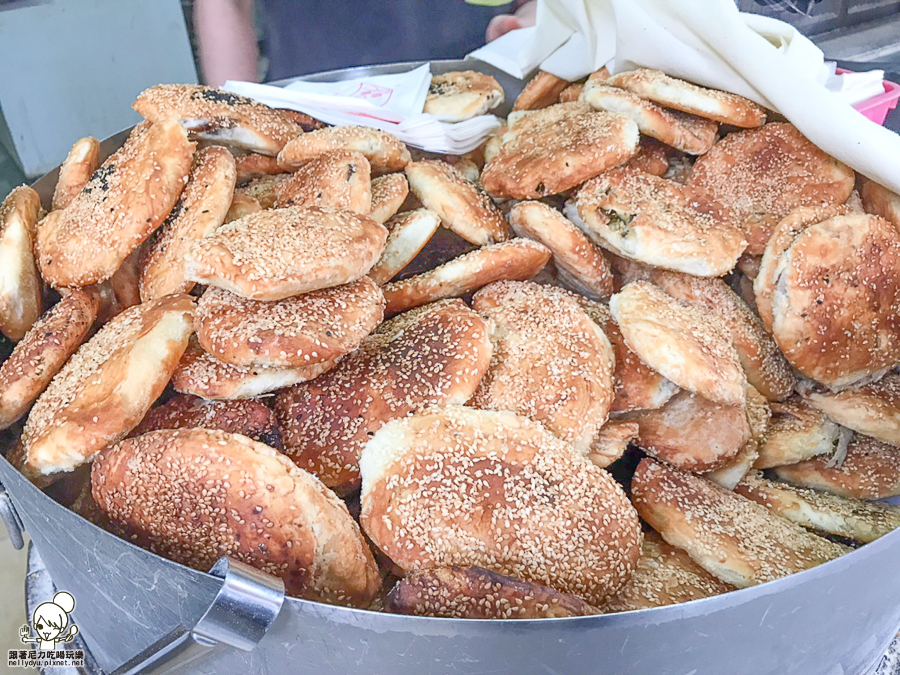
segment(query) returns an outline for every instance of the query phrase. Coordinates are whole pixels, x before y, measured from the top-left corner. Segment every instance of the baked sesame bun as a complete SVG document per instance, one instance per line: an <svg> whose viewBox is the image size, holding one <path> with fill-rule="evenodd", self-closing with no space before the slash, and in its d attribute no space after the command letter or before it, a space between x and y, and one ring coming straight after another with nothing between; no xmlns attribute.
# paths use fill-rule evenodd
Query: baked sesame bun
<svg viewBox="0 0 900 675"><path fill-rule="evenodd" d="M588 104L578 102L554 105L528 114L520 119L503 135L502 144L485 167L482 176L482 183L487 193L496 198L536 199L569 190L600 173L625 162L637 153L640 134L636 124L624 115L595 111Z"/></svg>
<svg viewBox="0 0 900 675"><path fill-rule="evenodd" d="M541 109L560 102L560 95L571 83L550 73L540 70L526 84L515 100L512 109L514 111Z"/></svg>
<svg viewBox="0 0 900 675"><path fill-rule="evenodd" d="M580 100L590 104L594 109L624 114L634 121L642 133L681 151L694 155L702 155L710 149L717 138L718 124L713 121L678 111L667 109L626 90L599 82L587 82L580 96Z"/></svg>
<svg viewBox="0 0 900 675"><path fill-rule="evenodd" d="M404 144L391 134L372 128L357 126L335 126L322 128L299 136L287 143L278 155L278 162L284 171L294 171L319 156L327 152L340 149L357 151L365 155L370 164L372 175L377 176L403 170L411 159L409 151Z"/></svg>
<svg viewBox="0 0 900 675"><path fill-rule="evenodd" d="M192 338L172 376L172 386L176 391L208 399L223 400L246 399L253 398L315 378L334 366L335 361L326 361L294 368L273 368L258 366L236 366L220 361L200 347L195 338Z"/></svg>
<svg viewBox="0 0 900 675"><path fill-rule="evenodd" d="M365 446L359 463L363 479L361 525L376 545L404 570L455 565L474 565L544 585L598 605L620 589L630 577L640 552L641 534L638 518L618 484L605 472L551 434L544 426L509 412L480 411L459 407L449 407L398 419L382 427Z"/></svg>
<svg viewBox="0 0 900 675"><path fill-rule="evenodd" d="M754 297L757 310L766 329L771 332L774 319L772 306L777 289L778 276L780 272L781 258L803 231L811 226L837 216L849 214L850 210L844 205L828 205L822 206L801 207L793 211L776 225L763 253L759 261L759 266L753 281Z"/></svg>
<svg viewBox="0 0 900 675"><path fill-rule="evenodd" d="M579 220L575 222L594 242L618 255L650 265L701 276L713 277L725 274L732 270L747 245L741 233L729 224L727 213L716 203L679 184L630 167L607 172L586 183L577 193L576 204Z"/></svg>
<svg viewBox="0 0 900 675"><path fill-rule="evenodd" d="M219 146L211 146L198 151L186 186L179 200L163 224L146 243L140 262L140 296L143 301L151 300L173 293L187 293L194 287L194 283L184 280L185 256L195 242L213 233L224 221L233 200L236 179L235 162L230 152Z"/></svg>
<svg viewBox="0 0 900 675"><path fill-rule="evenodd" d="M186 347L192 331L193 300L187 295L172 295L127 309L110 321L72 356L39 398L29 414L22 436L29 470L41 474L71 471L92 459L100 450L124 437L138 424L167 385Z"/></svg>
<svg viewBox="0 0 900 675"><path fill-rule="evenodd" d="M223 225L253 213L257 213L262 210L262 206L256 198L236 191L233 196L224 220Z"/></svg>
<svg viewBox="0 0 900 675"><path fill-rule="evenodd" d="M368 276L380 285L386 284L407 266L429 242L441 224L441 219L436 213L424 208L401 213L387 221L388 235L385 246L378 261L370 270Z"/></svg>
<svg viewBox="0 0 900 675"><path fill-rule="evenodd" d="M674 469L650 459L643 459L632 478L632 499L640 515L670 544L686 551L695 562L723 582L740 588L768 582L818 565L845 554L849 549L807 532L800 527L771 513L763 506L719 487L700 477Z"/></svg>
<svg viewBox="0 0 900 675"><path fill-rule="evenodd" d="M577 596L559 592L546 586L496 573L479 567L462 567L453 566L422 570L413 570L395 585L386 597L385 608L388 612L408 615L479 619L529 619L566 617L599 614L598 610Z"/></svg>
<svg viewBox="0 0 900 675"><path fill-rule="evenodd" d="M82 343L93 325L99 309L99 297L95 294L77 289L67 294L35 323L0 366L0 429L8 427L22 416L60 370L68 359Z"/></svg>
<svg viewBox="0 0 900 675"><path fill-rule="evenodd" d="M824 388L805 383L801 385L800 392L807 401L837 423L862 434L896 445L900 445L900 372L893 372L872 383L835 393Z"/></svg>
<svg viewBox="0 0 900 675"><path fill-rule="evenodd" d="M42 209L39 195L31 188L23 185L14 189L0 204L0 331L14 342L20 340L42 313L42 284L35 260L34 247L36 228Z"/></svg>
<svg viewBox="0 0 900 675"><path fill-rule="evenodd" d="M856 434L850 442L842 460L839 455L832 459L825 456L818 456L806 461L773 469L779 479L795 485L823 491L840 496L865 500L877 500L900 496L900 446L891 445L870 437Z"/></svg>
<svg viewBox="0 0 900 675"><path fill-rule="evenodd" d="M800 462L819 455L832 455L839 440L840 427L797 395L782 402L772 402L771 407L771 421L759 448L759 456L753 466L758 469L766 469Z"/></svg>
<svg viewBox="0 0 900 675"><path fill-rule="evenodd" d="M606 468L622 457L631 442L635 441L638 436L640 428L636 422L620 420L609 420L598 432L592 440L587 453L588 460L600 468Z"/></svg>
<svg viewBox="0 0 900 675"><path fill-rule="evenodd" d="M877 183L862 176L861 181L862 185L860 195L865 212L880 216L893 224L896 228L900 229L900 196Z"/></svg>
<svg viewBox="0 0 900 675"><path fill-rule="evenodd" d="M772 123L759 128L727 135L694 164L688 184L693 189L729 209L736 225L745 234L750 254L759 254L763 252L776 224L797 207L842 204L851 194L855 181L855 171L817 148L792 125L785 123Z"/></svg>
<svg viewBox="0 0 900 675"><path fill-rule="evenodd" d="M100 144L97 139L89 136L75 142L59 170L59 174L52 199L52 210L64 209L83 188L100 164L99 154Z"/></svg>
<svg viewBox="0 0 900 675"><path fill-rule="evenodd" d="M640 557L633 575L627 584L601 608L604 613L628 611L671 605L714 596L731 591L734 587L721 581L694 562L686 552L668 544L655 532L651 530L645 533Z"/></svg>
<svg viewBox="0 0 900 675"><path fill-rule="evenodd" d="M615 395L609 412L622 413L638 410L655 409L661 407L679 391L679 387L646 365L640 358L627 344L607 305L594 302L585 298L578 300L582 308L604 332L608 338L613 349L615 358L614 384L615 388Z"/></svg>
<svg viewBox="0 0 900 675"><path fill-rule="evenodd" d="M299 294L348 283L364 276L378 259L386 241L387 229L363 215L322 207L289 207L255 213L223 226L212 235L197 242L186 255L185 275L187 280L223 288L245 297L260 300L280 300Z"/></svg>
<svg viewBox="0 0 900 675"><path fill-rule="evenodd" d="M560 213L544 203L535 201L525 201L515 205L509 213L509 221L516 235L535 240L550 249L558 273L566 286L593 300L608 298L613 293L613 279L609 264L601 251L573 224Z"/></svg>
<svg viewBox="0 0 900 675"><path fill-rule="evenodd" d="M504 90L496 79L488 75L471 70L467 71L454 71L432 76L424 107L424 113L438 116L445 122L459 122L484 114L504 102Z"/></svg>
<svg viewBox="0 0 900 675"><path fill-rule="evenodd" d="M735 492L762 505L775 514L806 528L868 543L900 527L900 506L880 503L869 503L855 499L846 498L810 489L797 487L765 479L760 472L751 472L735 487Z"/></svg>
<svg viewBox="0 0 900 675"><path fill-rule="evenodd" d="M477 249L459 256L448 262L417 275L386 284L383 289L387 304L386 314L390 316L406 310L446 298L457 297L496 281L507 280L525 281L532 278L544 267L551 257L551 252L542 245L527 239L518 238Z"/></svg>
<svg viewBox="0 0 900 675"><path fill-rule="evenodd" d="M273 411L269 407L257 400L214 401L177 393L165 403L150 410L140 424L129 434L132 438L152 431L166 429L186 429L199 428L217 430L241 435L279 450L283 447L281 436Z"/></svg>
<svg viewBox="0 0 900 675"><path fill-rule="evenodd" d="M245 97L216 88L198 85L167 84L151 87L140 94L132 106L140 115L153 122L175 118L198 139L266 155L276 155L286 143L302 133L303 129L279 111Z"/></svg>
<svg viewBox="0 0 900 675"><path fill-rule="evenodd" d="M404 173L393 173L380 176L372 180L371 187L371 209L368 216L379 223L383 224L396 214L407 198L409 193L409 183Z"/></svg>
<svg viewBox="0 0 900 675"><path fill-rule="evenodd" d="M384 299L379 287L367 276L344 285L307 293L278 301L264 301L247 299L220 288L209 288L199 300L195 317L195 327L200 345L219 360L237 366L260 366L282 368L299 367L336 359L353 350L383 319Z"/></svg>
<svg viewBox="0 0 900 675"><path fill-rule="evenodd" d="M276 197L274 206L278 208L289 206L320 206L351 211L365 215L370 213L372 204L371 197L371 170L368 160L359 152L347 150L335 150L323 154L303 166L288 178L278 183L275 189Z"/></svg>
<svg viewBox="0 0 900 675"><path fill-rule="evenodd" d="M240 435L205 429L155 431L126 440L102 453L93 464L91 480L93 497L118 530L137 543L174 561L202 570L208 569L225 554L284 580L287 594L347 605L366 606L376 594L380 579L369 549L342 501L316 479L298 468L276 450Z"/></svg>
<svg viewBox="0 0 900 675"><path fill-rule="evenodd" d="M235 194L240 194L251 197L258 201L261 207L265 209L273 209L278 199L278 188L280 184L288 180L292 175L288 173L280 173L278 174L262 176L251 180L236 187Z"/></svg>
<svg viewBox="0 0 900 675"><path fill-rule="evenodd" d="M881 218L863 213L836 217L809 227L800 233L781 257L776 278L776 293L773 298L773 334L788 361L804 375L834 389L846 387L880 374L900 363L900 231Z"/></svg>
<svg viewBox="0 0 900 675"><path fill-rule="evenodd" d="M607 420L613 397L614 352L605 334L579 306L575 296L563 290L527 282L506 281L492 284L480 290L471 301L473 309L497 325L492 340L494 348L490 367L470 402L471 407L487 410L507 410L543 423L551 432L581 452L587 452L594 438Z"/></svg>
<svg viewBox="0 0 900 675"><path fill-rule="evenodd" d="M610 299L610 309L628 345L646 364L677 385L715 402L727 405L743 405L745 398L745 379L737 353L727 332L717 318L698 308L671 297L654 285L644 281L638 281L628 284Z"/></svg>
<svg viewBox="0 0 900 675"><path fill-rule="evenodd" d="M700 87L680 79L671 77L658 70L640 68L609 77L606 81L610 85L624 89L663 106L738 127L758 127L766 122L766 113L764 109L750 100L728 92Z"/></svg>
<svg viewBox="0 0 900 675"><path fill-rule="evenodd" d="M160 226L172 210L184 187L190 170L195 145L189 141L185 132L175 120L168 119L152 125L136 127L123 146L104 162L78 194L65 209L50 212L38 225L36 249L42 277L54 287L86 286L108 280L128 256Z"/></svg>
<svg viewBox="0 0 900 675"><path fill-rule="evenodd" d="M417 162L410 162L405 169L411 190L424 206L440 216L444 225L471 243L479 246L504 241L509 238L509 225L491 199L472 182L448 163L434 160L424 160Z"/></svg>
<svg viewBox="0 0 900 675"><path fill-rule="evenodd" d="M681 469L699 473L711 471L721 467L736 456L750 439L750 430L744 406L716 404L688 391L681 391L659 409L631 413L627 419L637 422L640 428L637 443L648 455Z"/></svg>
<svg viewBox="0 0 900 675"><path fill-rule="evenodd" d="M490 324L457 299L430 305L401 315L383 324L332 370L310 382L279 392L275 399L275 410L284 437L286 454L301 467L315 474L327 485L344 494L359 486L359 454L367 441L384 423L429 406L463 404L471 398L487 369L491 358Z"/></svg>

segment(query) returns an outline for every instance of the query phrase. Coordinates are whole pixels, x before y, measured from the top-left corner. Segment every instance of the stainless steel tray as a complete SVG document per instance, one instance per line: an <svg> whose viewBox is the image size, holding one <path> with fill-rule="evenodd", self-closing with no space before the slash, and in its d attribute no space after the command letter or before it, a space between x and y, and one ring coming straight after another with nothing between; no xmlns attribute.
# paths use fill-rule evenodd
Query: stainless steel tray
<svg viewBox="0 0 900 675"><path fill-rule="evenodd" d="M774 582L676 606L611 615L561 619L498 621L439 619L391 615L288 598L272 628L254 651L222 650L189 672L223 675L273 674L286 672L335 673L511 673L613 673L617 675L869 675L900 625L900 530L830 563ZM206 610L221 585L220 579L158 557L100 529L49 498L0 458L0 479L58 588L71 591L77 600L74 616L97 663L105 671L112 670L180 625L193 626ZM352 77L364 72L393 72L416 64L396 64L322 73L307 79ZM435 62L434 71L470 68L497 73L480 62ZM55 185L55 171L37 182L36 187L46 200ZM500 74L510 104L523 84ZM122 142L121 134L106 141L102 149L108 153Z"/></svg>

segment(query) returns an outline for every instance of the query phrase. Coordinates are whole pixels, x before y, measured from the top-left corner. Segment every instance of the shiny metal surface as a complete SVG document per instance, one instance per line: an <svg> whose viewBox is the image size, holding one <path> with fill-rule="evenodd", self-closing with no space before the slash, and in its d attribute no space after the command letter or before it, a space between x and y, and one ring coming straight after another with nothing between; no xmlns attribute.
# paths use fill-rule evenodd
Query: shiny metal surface
<svg viewBox="0 0 900 675"><path fill-rule="evenodd" d="M890 642L900 622L900 530L830 563L774 582L683 605L611 615L561 619L502 621L435 619L383 614L289 598L271 629L252 652L222 651L185 672L224 675L266 675L287 672L327 674L355 672L397 674L611 673L622 675L868 675ZM51 500L0 458L0 476L55 582L74 593L78 603L74 614L93 655L104 670L113 669L177 627L196 625L221 583L215 577L168 561L107 533ZM444 62L434 69L481 68L477 62ZM36 184L43 196L51 192L55 179L50 175ZM517 88L507 87L508 99L514 99Z"/></svg>

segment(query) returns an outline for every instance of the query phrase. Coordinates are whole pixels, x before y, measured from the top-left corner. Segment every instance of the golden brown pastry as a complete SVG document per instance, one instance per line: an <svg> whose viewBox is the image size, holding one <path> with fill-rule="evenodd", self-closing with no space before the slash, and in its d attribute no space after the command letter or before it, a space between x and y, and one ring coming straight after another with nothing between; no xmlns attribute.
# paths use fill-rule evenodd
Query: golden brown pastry
<svg viewBox="0 0 900 675"><path fill-rule="evenodd" d="M274 206L278 208L289 206L321 206L350 211L365 215L370 214L372 203L372 194L371 171L368 160L359 152L347 150L334 150L323 154L303 166L288 178L279 182L275 187L276 196Z"/></svg>
<svg viewBox="0 0 900 675"><path fill-rule="evenodd" d="M275 175L284 172L278 165L275 157L256 153L246 153L244 154L238 154L234 156L237 183L242 183L257 178L269 175Z"/></svg>
<svg viewBox="0 0 900 675"><path fill-rule="evenodd" d="M639 425L635 422L620 420L609 420L599 431L592 441L587 453L588 460L600 468L606 468L622 457L631 442L637 438L639 431Z"/></svg>
<svg viewBox="0 0 900 675"><path fill-rule="evenodd" d="M496 79L490 76L476 71L454 71L432 76L424 107L424 113L439 116L443 121L452 122L463 121L485 113L501 104L504 100L504 90Z"/></svg>
<svg viewBox="0 0 900 675"><path fill-rule="evenodd" d="M379 223L385 223L396 214L406 200L409 193L409 183L404 173L391 173L373 179L371 185L371 209L368 216Z"/></svg>
<svg viewBox="0 0 900 675"><path fill-rule="evenodd" d="M900 229L900 196L868 178L861 177L862 184L860 198L865 212L877 215L891 222L896 228Z"/></svg>
<svg viewBox="0 0 900 675"><path fill-rule="evenodd" d="M386 284L407 266L429 242L441 223L440 217L434 212L424 208L401 213L387 221L388 235L385 246L378 261L370 270L368 276L380 285Z"/></svg>
<svg viewBox="0 0 900 675"><path fill-rule="evenodd" d="M326 152L340 149L357 151L365 155L370 164L372 175L377 176L403 170L411 158L407 147L395 137L385 132L367 127L345 126L343 127L327 127L304 134L287 143L278 156L278 162L284 171L293 171Z"/></svg>
<svg viewBox="0 0 900 675"><path fill-rule="evenodd" d="M35 260L34 246L36 227L42 209L40 198L32 188L23 185L14 189L0 204L0 331L13 341L20 340L42 313L42 284Z"/></svg>
<svg viewBox="0 0 900 675"><path fill-rule="evenodd" d="M541 109L560 102L560 95L571 83L547 72L539 70L535 76L530 79L515 100L512 109L514 111Z"/></svg>
<svg viewBox="0 0 900 675"><path fill-rule="evenodd" d="M764 469L801 462L818 455L832 454L837 446L841 432L840 427L796 395L782 402L773 402L771 406L772 418L758 450L759 456L753 466L758 469Z"/></svg>
<svg viewBox="0 0 900 675"><path fill-rule="evenodd" d="M52 210L64 209L83 188L100 164L99 152L100 144L97 139L89 136L75 142L59 170L59 175L52 199Z"/></svg>

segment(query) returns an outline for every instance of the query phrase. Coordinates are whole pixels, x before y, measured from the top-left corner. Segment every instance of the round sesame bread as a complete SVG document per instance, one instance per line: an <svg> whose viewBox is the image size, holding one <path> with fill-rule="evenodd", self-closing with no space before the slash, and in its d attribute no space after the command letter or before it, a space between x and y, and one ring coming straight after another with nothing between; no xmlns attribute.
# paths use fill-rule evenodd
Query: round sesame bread
<svg viewBox="0 0 900 675"><path fill-rule="evenodd" d="M368 276L380 285L386 284L408 265L429 242L441 224L441 218L434 212L424 208L398 214L385 223L389 232L385 246L378 261L370 270Z"/></svg>
<svg viewBox="0 0 900 675"><path fill-rule="evenodd" d="M795 380L790 367L772 337L765 329L760 320L734 291L721 279L702 278L675 272L642 266L620 258L616 263L623 283L641 279L651 282L671 296L700 308L719 318L730 335L748 382L768 400L781 400L788 397L793 392Z"/></svg>
<svg viewBox="0 0 900 675"><path fill-rule="evenodd" d="M223 554L284 580L287 594L352 606L367 606L378 590L380 579L369 548L343 502L314 477L301 470L276 450L243 436L213 429L158 430L124 441L102 453L95 461L91 473L92 494L99 507L109 515L114 528L153 552L196 569L208 570Z"/></svg>
<svg viewBox="0 0 900 675"><path fill-rule="evenodd" d="M760 128L729 134L694 163L688 185L708 198L725 206L731 213L734 225L743 232L748 242L748 253L762 254L776 224L795 209L802 206L835 205L845 202L852 192L855 181L854 171L817 148L792 125L785 123L772 123Z"/></svg>
<svg viewBox="0 0 900 675"><path fill-rule="evenodd" d="M544 585L598 605L624 585L634 569L640 551L641 533L637 515L612 477L539 424L509 412L480 411L456 406L428 411L388 423L371 438L363 450L359 465L363 476L361 525L373 542L404 570L455 565L474 565Z"/></svg>
<svg viewBox="0 0 900 675"><path fill-rule="evenodd" d="M866 543L870 542L900 527L900 506L881 503L870 503L768 480L759 472L750 472L735 489L735 492L762 505L778 516L811 530L828 533Z"/></svg>
<svg viewBox="0 0 900 675"><path fill-rule="evenodd" d="M192 331L193 300L187 295L171 295L158 300L131 307L112 319L69 359L31 409L22 435L29 471L41 474L68 472L89 461L102 449L126 436L141 420L165 388L186 347Z"/></svg>
<svg viewBox="0 0 900 675"><path fill-rule="evenodd" d="M716 122L689 114L664 108L648 100L623 89L600 82L587 82L580 96L580 100L589 104L595 109L624 114L635 122L642 133L681 151L694 155L701 155L708 151L716 141L718 126Z"/></svg>
<svg viewBox="0 0 900 675"><path fill-rule="evenodd" d="M278 208L289 206L321 206L350 211L365 215L370 213L372 204L371 193L371 170L368 160L359 152L348 150L334 150L323 154L301 167L290 176L276 185L275 189L276 197L274 206Z"/></svg>
<svg viewBox="0 0 900 675"><path fill-rule="evenodd" d="M35 323L0 366L0 429L6 428L23 416L32 403L47 386L66 361L82 343L96 319L99 307L99 298L96 294L76 289L67 294Z"/></svg>
<svg viewBox="0 0 900 675"><path fill-rule="evenodd" d="M259 212L224 225L213 234L197 242L186 255L185 279L226 289L243 296L258 300L281 300L298 294L345 284L364 276L379 258L387 237L387 229L366 216L346 211L314 206L310 207L290 207Z"/></svg>
<svg viewBox="0 0 900 675"><path fill-rule="evenodd" d="M615 365L614 378L615 395L610 409L610 413L623 413L637 410L656 409L665 404L680 388L646 365L634 351L629 348L607 305L603 305L586 299L579 299L579 305L604 332L608 338L613 349Z"/></svg>
<svg viewBox="0 0 900 675"><path fill-rule="evenodd" d="M533 277L544 267L551 257L551 252L542 245L527 239L518 238L483 247L464 254L428 271L402 280L389 283L382 287L387 304L386 314L390 316L402 311L445 298L461 296L495 281L508 280L524 281Z"/></svg>
<svg viewBox="0 0 900 675"><path fill-rule="evenodd" d="M491 362L490 324L458 300L448 300L410 311L385 323L363 341L358 350L347 356L333 370L314 380L280 392L275 399L275 410L284 439L286 453L299 466L318 476L325 484L341 493L348 493L360 485L359 454L368 438L388 421L429 406L463 404L471 398Z"/></svg>
<svg viewBox="0 0 900 675"><path fill-rule="evenodd" d="M0 331L13 341L20 340L42 313L42 284L35 261L34 246L36 227L42 211L40 197L32 188L22 185L12 190L0 205Z"/></svg>
<svg viewBox="0 0 900 675"><path fill-rule="evenodd" d="M799 397L793 396L785 401L771 403L771 421L758 448L759 456L753 466L758 469L767 469L779 466L798 463L818 455L831 455L837 447L841 433L840 427Z"/></svg>
<svg viewBox="0 0 900 675"><path fill-rule="evenodd" d="M279 450L283 447L281 436L274 413L269 407L257 400L245 400L217 401L184 394L176 394L165 403L150 410L139 425L130 433L131 437L163 429L187 429L198 428L216 430L242 435Z"/></svg>
<svg viewBox="0 0 900 675"><path fill-rule="evenodd" d="M535 201L527 201L516 204L509 213L509 221L516 235L538 241L551 251L557 271L564 285L593 300L607 298L613 293L613 279L609 265L602 253L580 230L557 211L544 203Z"/></svg>
<svg viewBox="0 0 900 675"><path fill-rule="evenodd" d="M195 284L184 279L185 255L196 241L213 233L224 221L233 201L236 178L234 159L229 151L220 146L210 146L196 152L193 166L182 195L162 225L144 245L140 262L140 298L144 301L153 300L172 293L188 293Z"/></svg>
<svg viewBox="0 0 900 675"><path fill-rule="evenodd" d="M233 195L231 203L222 224L226 224L243 217L262 210L262 206L256 198L237 191Z"/></svg>
<svg viewBox="0 0 900 675"><path fill-rule="evenodd" d="M379 223L383 224L396 214L408 197L409 191L409 183L404 173L391 173L373 179L371 183L371 209L368 216Z"/></svg>
<svg viewBox="0 0 900 675"><path fill-rule="evenodd" d="M232 365L294 368L336 359L353 350L383 319L384 299L379 286L367 276L344 285L307 293L278 301L264 301L247 299L220 288L208 288L198 302L194 324L200 346L219 360Z"/></svg>
<svg viewBox="0 0 900 675"><path fill-rule="evenodd" d="M176 391L201 397L207 399L228 400L253 398L315 378L335 365L333 360L295 368L239 367L219 361L200 347L196 340L192 338L172 377L172 386Z"/></svg>
<svg viewBox="0 0 900 675"><path fill-rule="evenodd" d="M761 319L767 330L771 332L774 319L772 309L773 299L776 292L776 282L782 255L793 243L797 236L810 226L840 215L846 215L851 211L844 205L827 205L823 206L801 207L793 211L776 225L759 262L759 267L753 282L756 307Z"/></svg>
<svg viewBox="0 0 900 675"><path fill-rule="evenodd" d="M727 124L740 127L758 127L766 122L766 113L764 109L750 100L728 92L704 88L679 79L673 78L658 70L640 68L612 76L607 81L610 85L624 89L660 105Z"/></svg>
<svg viewBox="0 0 900 675"><path fill-rule="evenodd" d="M640 134L636 124L624 115L596 111L585 103L576 102L555 105L529 113L510 126L502 138L502 144L482 172L482 186L494 198L536 199L569 190L604 171L623 163L637 153Z"/></svg>
<svg viewBox="0 0 900 675"><path fill-rule="evenodd" d="M474 183L469 180L448 163L434 160L423 160L407 164L406 171L410 189L424 206L440 216L444 225L469 242L479 246L500 242L509 238L509 227L507 221L488 196Z"/></svg>
<svg viewBox="0 0 900 675"><path fill-rule="evenodd" d="M801 527L770 513L766 508L748 499L721 488L702 478L645 458L639 465L631 482L632 500L639 513L669 544L682 549L698 564L721 581L741 588L766 582L822 564L847 552L847 548L805 531Z"/></svg>
<svg viewBox="0 0 900 675"><path fill-rule="evenodd" d="M649 174L631 167L609 171L588 182L579 190L575 201L579 218L576 222L594 242L618 255L652 265L700 276L720 276L732 270L747 244L740 232L728 224L728 216L718 205L705 199L691 190L672 181Z"/></svg>
<svg viewBox="0 0 900 675"><path fill-rule="evenodd" d="M688 391L681 391L660 408L629 414L626 418L639 424L637 443L648 455L683 470L700 473L711 471L721 467L737 456L751 437L745 406L716 404Z"/></svg>
<svg viewBox="0 0 900 675"><path fill-rule="evenodd" d="M884 219L866 214L853 214L836 217L809 227L799 234L781 256L775 276L772 331L777 342L788 361L805 376L834 389L850 386L872 377L900 364L900 232Z"/></svg>
<svg viewBox="0 0 900 675"><path fill-rule="evenodd" d="M234 157L236 173L236 179L238 183L244 183L253 179L269 175L276 175L284 172L278 165L276 158L272 156L263 155L258 153L246 153L244 154L236 154Z"/></svg>
<svg viewBox="0 0 900 675"><path fill-rule="evenodd" d="M478 567L463 567L452 566L423 570L413 570L388 593L384 607L388 612L409 615L475 619L529 619L586 616L600 612L577 596L560 592L543 585L507 576Z"/></svg>
<svg viewBox="0 0 900 675"><path fill-rule="evenodd" d="M341 149L359 151L369 160L372 176L401 171L411 159L409 151L404 144L395 137L383 131L367 127L355 126L342 126L340 127L327 127L303 134L286 144L278 155L278 164L286 171L294 171L325 152Z"/></svg>
<svg viewBox="0 0 900 675"><path fill-rule="evenodd" d="M668 544L654 530L645 531L640 557L634 573L627 584L601 608L604 613L638 610L677 604L714 596L731 591L734 587L721 581L694 562L686 552Z"/></svg>
<svg viewBox="0 0 900 675"><path fill-rule="evenodd" d="M603 426L592 440L587 453L588 460L600 468L606 468L623 456L630 443L637 438L639 431L639 425L635 422L619 420L610 420Z"/></svg>
<svg viewBox="0 0 900 675"><path fill-rule="evenodd" d="M83 188L100 164L99 154L100 144L96 138L88 136L75 142L60 168L56 186L52 198L52 210L64 209Z"/></svg>
<svg viewBox="0 0 900 675"><path fill-rule="evenodd" d="M622 168L634 168L649 174L662 177L669 171L670 163L670 157L673 153L669 147L651 138L641 137L638 153L624 164Z"/></svg>
<svg viewBox="0 0 900 675"><path fill-rule="evenodd" d="M496 79L488 75L471 70L467 71L454 71L432 76L424 106L424 113L438 116L445 122L459 122L484 114L504 102L504 90Z"/></svg>
<svg viewBox="0 0 900 675"><path fill-rule="evenodd" d="M861 199L865 212L880 216L890 222L900 231L900 196L877 183L861 176Z"/></svg>
<svg viewBox="0 0 900 675"><path fill-rule="evenodd" d="M492 339L494 347L490 367L470 402L471 407L487 410L507 410L544 424L548 430L581 452L586 453L596 435L607 420L614 393L614 352L606 336L600 328L580 307L574 295L561 289L527 282L503 281L488 285L475 294L471 304L474 310L494 323L496 327Z"/></svg>
<svg viewBox="0 0 900 675"><path fill-rule="evenodd" d="M219 89L200 85L168 84L153 86L140 94L132 106L140 115L153 122L175 118L198 139L243 150L274 156L291 140L303 133L303 129L279 111L245 97Z"/></svg>
<svg viewBox="0 0 900 675"><path fill-rule="evenodd" d="M786 466L777 467L773 470L778 479L800 487L806 487L845 497L866 500L878 500L900 496L900 447L857 433L850 442L846 450L846 455L840 464L823 455L801 462Z"/></svg>
<svg viewBox="0 0 900 675"><path fill-rule="evenodd" d="M571 83L550 73L540 70L526 84L515 100L512 110L516 111L541 109L560 102L560 95Z"/></svg>
<svg viewBox="0 0 900 675"><path fill-rule="evenodd" d="M108 280L128 256L160 226L172 210L182 192L190 170L194 147L176 120L164 120L155 124L136 127L123 146L104 162L79 193L65 209L50 212L38 225L36 248L41 275L53 287L85 286Z"/></svg>
<svg viewBox="0 0 900 675"><path fill-rule="evenodd" d="M896 371L887 374L878 381L835 393L824 388L814 386L809 383L802 383L799 391L808 402L839 424L862 434L900 446L900 372Z"/></svg>
<svg viewBox="0 0 900 675"><path fill-rule="evenodd" d="M718 318L699 308L675 299L648 282L637 281L628 284L610 299L610 308L627 344L646 364L677 385L712 401L728 405L743 405L745 401L745 377L736 351L727 332Z"/></svg>
<svg viewBox="0 0 900 675"><path fill-rule="evenodd" d="M241 194L255 199L263 209L273 209L278 198L277 191L279 185L290 178L291 174L285 173L278 173L280 174L268 175L252 179L248 182L240 185L235 189L235 194Z"/></svg>

